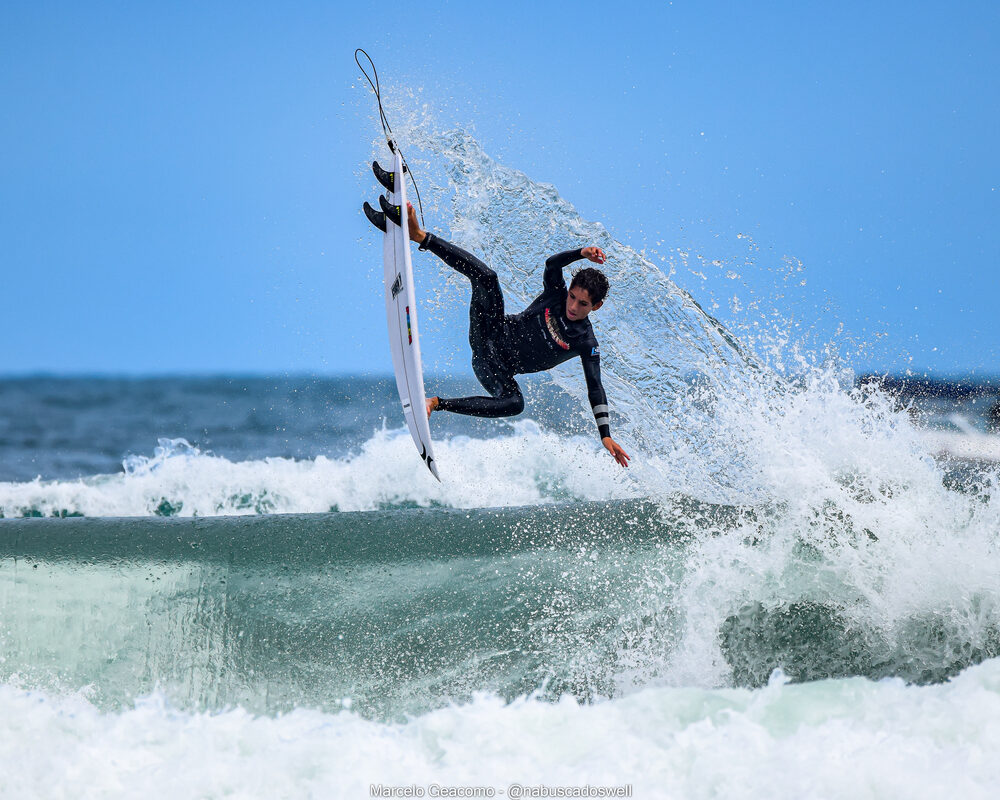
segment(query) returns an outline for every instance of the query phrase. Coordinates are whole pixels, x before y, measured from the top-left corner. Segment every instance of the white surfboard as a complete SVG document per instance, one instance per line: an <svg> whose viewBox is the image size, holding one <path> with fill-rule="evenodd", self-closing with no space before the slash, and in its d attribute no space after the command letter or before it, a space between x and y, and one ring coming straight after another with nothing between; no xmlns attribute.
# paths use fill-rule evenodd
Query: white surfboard
<svg viewBox="0 0 1000 800"><path fill-rule="evenodd" d="M418 452L433 475L440 481L433 452L428 419L418 334L417 315L411 261L407 214L407 196L401 157L397 148L394 154L394 191L387 193L390 204L400 207L402 227L387 219L383 253L385 297L388 330L397 387L407 425Z"/></svg>

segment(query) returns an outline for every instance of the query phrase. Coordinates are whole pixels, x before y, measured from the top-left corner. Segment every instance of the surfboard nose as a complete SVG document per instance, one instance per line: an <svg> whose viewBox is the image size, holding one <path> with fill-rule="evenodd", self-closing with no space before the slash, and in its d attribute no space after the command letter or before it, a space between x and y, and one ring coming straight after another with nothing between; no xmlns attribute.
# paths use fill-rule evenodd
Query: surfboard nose
<svg viewBox="0 0 1000 800"><path fill-rule="evenodd" d="M363 207L365 215L372 224L383 232L386 232L386 220L384 212L377 211L365 200Z"/></svg>
<svg viewBox="0 0 1000 800"><path fill-rule="evenodd" d="M386 218L394 222L397 226L402 227L401 206L391 205L386 199L384 195L380 195L379 200L381 208Z"/></svg>

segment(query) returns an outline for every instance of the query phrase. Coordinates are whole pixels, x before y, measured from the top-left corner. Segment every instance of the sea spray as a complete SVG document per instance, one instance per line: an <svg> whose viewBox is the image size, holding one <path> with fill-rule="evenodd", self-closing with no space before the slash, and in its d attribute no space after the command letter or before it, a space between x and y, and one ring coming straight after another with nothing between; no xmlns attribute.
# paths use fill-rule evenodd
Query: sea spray
<svg viewBox="0 0 1000 800"><path fill-rule="evenodd" d="M758 511L736 530L702 530L691 549L674 604L680 609L682 631L665 649L662 629L631 643L629 682L665 681L674 685L758 684L783 664L798 679L857 674L904 676L917 681L940 681L965 665L1000 654L1000 498L996 498L997 467L983 463L956 485L904 409L875 385L858 388L830 349L817 361L780 325L749 326L756 332L742 343L644 255L614 239L603 225L583 219L555 189L492 159L472 136L461 128L440 129L426 108L409 114L402 103L394 112L404 136L419 151L435 205L450 208L450 236L485 259L498 272L510 307L526 304L539 290L545 256L570 247L596 243L607 252L612 294L594 319L617 437L637 452L630 475L638 494L668 503L679 494L733 506L752 505ZM554 382L585 405L583 381L572 363L550 373Z"/></svg>
<svg viewBox="0 0 1000 800"><path fill-rule="evenodd" d="M636 458L638 479L645 491L658 491L666 486L716 502L729 502L732 489L746 483L739 463L711 416L718 397L780 391L782 384L688 294L638 251L613 239L602 224L585 221L553 186L532 181L526 174L492 160L469 134L459 129L438 131L429 115L408 115L401 110L403 136L425 156L426 172L422 176L437 207L449 198L451 235L457 243L481 256L500 276L509 312L525 306L540 292L543 263L550 254L586 244L600 245L609 257L604 269L612 283L611 295L593 319L601 347L602 375L615 413L616 434L641 452L661 459ZM586 394L578 364L570 362L549 373L561 388L582 402Z"/></svg>

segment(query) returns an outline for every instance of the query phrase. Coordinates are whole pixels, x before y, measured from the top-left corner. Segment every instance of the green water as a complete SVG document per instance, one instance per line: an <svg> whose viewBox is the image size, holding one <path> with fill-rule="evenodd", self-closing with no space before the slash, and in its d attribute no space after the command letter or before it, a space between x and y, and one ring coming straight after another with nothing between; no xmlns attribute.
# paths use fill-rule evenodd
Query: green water
<svg viewBox="0 0 1000 800"><path fill-rule="evenodd" d="M0 531L0 603L4 654L0 677L64 689L90 686L97 703L115 706L159 686L180 704L198 709L238 705L269 713L301 706L339 708L347 697L353 708L383 717L415 712L487 688L511 697L541 688L554 695L569 691L582 697L613 694L624 638L643 635L643 611L634 604L639 594L648 607L651 589L677 564L680 536L653 506L636 501L496 510L409 509L370 513L198 519L85 519L8 521Z"/></svg>

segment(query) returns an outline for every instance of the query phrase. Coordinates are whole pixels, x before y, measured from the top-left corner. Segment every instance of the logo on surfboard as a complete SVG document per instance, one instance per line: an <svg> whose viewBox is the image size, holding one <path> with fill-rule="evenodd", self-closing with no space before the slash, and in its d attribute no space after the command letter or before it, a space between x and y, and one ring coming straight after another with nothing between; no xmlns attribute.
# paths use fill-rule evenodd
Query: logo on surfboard
<svg viewBox="0 0 1000 800"><path fill-rule="evenodd" d="M395 280L392 285L390 289L391 295L394 301L398 295L403 289L402 278L401 274L397 273Z"/></svg>

